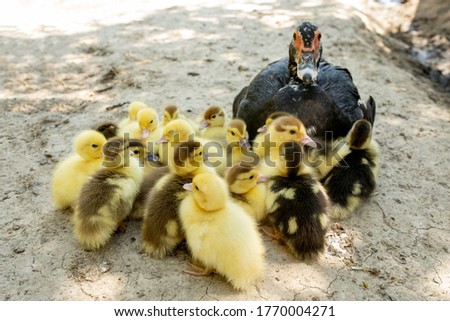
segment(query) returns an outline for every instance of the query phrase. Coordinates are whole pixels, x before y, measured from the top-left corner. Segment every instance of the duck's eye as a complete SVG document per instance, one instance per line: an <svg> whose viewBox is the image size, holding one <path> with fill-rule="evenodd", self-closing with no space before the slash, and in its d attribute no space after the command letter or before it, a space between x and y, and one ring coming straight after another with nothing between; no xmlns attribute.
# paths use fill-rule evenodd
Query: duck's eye
<svg viewBox="0 0 450 321"><path fill-rule="evenodd" d="M233 131L231 131L231 135L234 136L235 136L235 132Z"/></svg>
<svg viewBox="0 0 450 321"><path fill-rule="evenodd" d="M201 156L202 154L202 152L201 152L197 155Z"/></svg>
<svg viewBox="0 0 450 321"><path fill-rule="evenodd" d="M150 123L153 123L153 120L151 120Z"/></svg>
<svg viewBox="0 0 450 321"><path fill-rule="evenodd" d="M292 135L296 134L296 131L295 130L291 130L288 132Z"/></svg>
<svg viewBox="0 0 450 321"><path fill-rule="evenodd" d="M93 144L91 145L93 148L97 148L99 146L97 144Z"/></svg>
<svg viewBox="0 0 450 321"><path fill-rule="evenodd" d="M321 38L321 34L318 35L318 39L320 42Z"/></svg>
<svg viewBox="0 0 450 321"><path fill-rule="evenodd" d="M195 189L198 190L199 190L198 186L194 185Z"/></svg>
<svg viewBox="0 0 450 321"><path fill-rule="evenodd" d="M136 155L140 153L138 152L140 151L136 150L132 152Z"/></svg>
<svg viewBox="0 0 450 321"><path fill-rule="evenodd" d="M213 120L215 117L216 119L216 115L212 115Z"/></svg>
<svg viewBox="0 0 450 321"><path fill-rule="evenodd" d="M254 177L254 175L252 175L248 178L251 179L255 178Z"/></svg>
<svg viewBox="0 0 450 321"><path fill-rule="evenodd" d="M293 39L296 40L296 33L293 34Z"/></svg>

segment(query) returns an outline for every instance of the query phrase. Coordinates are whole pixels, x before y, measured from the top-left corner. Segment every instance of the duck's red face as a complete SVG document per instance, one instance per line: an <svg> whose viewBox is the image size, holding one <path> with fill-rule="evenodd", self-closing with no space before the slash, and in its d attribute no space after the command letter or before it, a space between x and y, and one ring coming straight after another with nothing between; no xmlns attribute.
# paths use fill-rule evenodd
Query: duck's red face
<svg viewBox="0 0 450 321"><path fill-rule="evenodd" d="M318 73L318 68L321 56L321 41L320 43L321 36L320 32L316 26L308 22L306 22L297 27L293 35L292 45L294 50L291 54L293 54L295 62L297 65L297 77L306 84L310 84L316 81Z"/></svg>

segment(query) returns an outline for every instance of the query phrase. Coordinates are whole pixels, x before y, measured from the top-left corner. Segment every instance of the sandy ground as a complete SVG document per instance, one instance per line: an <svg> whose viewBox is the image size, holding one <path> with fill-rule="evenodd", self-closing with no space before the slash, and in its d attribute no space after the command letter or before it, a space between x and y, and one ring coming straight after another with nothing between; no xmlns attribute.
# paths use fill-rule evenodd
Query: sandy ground
<svg viewBox="0 0 450 321"><path fill-rule="evenodd" d="M390 41L377 19L385 8L372 2L306 1L205 1L186 4L182 1L126 1L126 5L108 1L55 1L17 1L16 7L2 8L0 27L0 80L1 126L0 143L2 147L0 222L0 299L5 300L450 300L450 216L448 151L450 147L449 122L449 94L436 89L433 83L417 74L403 62L407 59L389 46ZM196 117L209 104L223 105L230 114L233 98L266 64L286 55L293 27L304 20L313 21L321 27L325 58L332 63L350 68L364 101L372 94L378 105L375 136L382 148L382 164L376 194L351 217L332 226L327 237L329 247L317 262L309 264L297 261L276 241L264 237L267 254L267 268L264 278L248 293L237 293L220 276L194 277L181 273L189 256L182 246L172 257L156 260L141 252L140 222L127 222L127 232L115 235L109 245L97 252L86 252L79 247L73 235L70 211L56 211L52 205L49 182L54 165L70 153L72 138L81 130L105 120L118 120L126 115L127 101L142 100L160 110L173 102Z"/></svg>

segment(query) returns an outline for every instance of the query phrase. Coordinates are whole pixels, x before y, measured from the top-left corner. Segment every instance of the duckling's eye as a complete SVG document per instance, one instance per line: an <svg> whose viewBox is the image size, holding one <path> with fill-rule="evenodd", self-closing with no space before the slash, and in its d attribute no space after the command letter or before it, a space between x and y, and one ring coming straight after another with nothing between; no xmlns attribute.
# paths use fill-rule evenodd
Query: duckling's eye
<svg viewBox="0 0 450 321"><path fill-rule="evenodd" d="M151 120L150 123L153 123L153 120Z"/></svg>
<svg viewBox="0 0 450 321"><path fill-rule="evenodd" d="M93 148L97 148L99 146L97 144L93 144L91 145Z"/></svg>
<svg viewBox="0 0 450 321"><path fill-rule="evenodd" d="M235 136L235 132L233 131L231 131L232 136Z"/></svg>
<svg viewBox="0 0 450 321"><path fill-rule="evenodd" d="M136 155L140 153L138 152L140 151L136 150L132 152Z"/></svg>
<svg viewBox="0 0 450 321"><path fill-rule="evenodd" d="M248 178L251 179L255 178L254 177L254 175L252 175Z"/></svg>
<svg viewBox="0 0 450 321"><path fill-rule="evenodd" d="M195 189L198 190L199 190L198 186L194 185Z"/></svg>
<svg viewBox="0 0 450 321"><path fill-rule="evenodd" d="M216 115L212 115L212 118L216 118Z"/></svg>
<svg viewBox="0 0 450 321"><path fill-rule="evenodd" d="M202 152L201 152L197 155L201 156L202 154Z"/></svg>
<svg viewBox="0 0 450 321"><path fill-rule="evenodd" d="M295 130L290 130L289 133L293 135L297 133L296 132Z"/></svg>

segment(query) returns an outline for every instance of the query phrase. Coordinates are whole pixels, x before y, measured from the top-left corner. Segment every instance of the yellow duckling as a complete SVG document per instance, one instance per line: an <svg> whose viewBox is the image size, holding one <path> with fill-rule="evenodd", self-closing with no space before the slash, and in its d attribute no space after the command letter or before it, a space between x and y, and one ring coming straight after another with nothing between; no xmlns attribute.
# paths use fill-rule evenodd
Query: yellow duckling
<svg viewBox="0 0 450 321"><path fill-rule="evenodd" d="M155 154L157 154L158 150L157 146L155 143L161 136L162 131L162 127L159 125L159 121L157 113L153 108L144 108L139 111L137 115L137 122L135 122L126 127L121 129L119 133L121 137L141 140L146 146L148 152ZM129 134L129 137L124 136Z"/></svg>
<svg viewBox="0 0 450 321"><path fill-rule="evenodd" d="M193 259L205 268L201 272L199 267L193 267L185 272L197 275L204 275L214 271L226 277L236 290L248 290L262 276L264 269L264 248L255 222L241 207L230 200L225 182L215 174L209 173L203 173L195 176L191 184L185 184L184 189L193 192L180 203L180 217L183 229L185 233L187 244L191 252Z"/></svg>
<svg viewBox="0 0 450 321"><path fill-rule="evenodd" d="M131 156L137 159L139 163L139 166L143 168L144 176L150 175L153 171L159 171L164 165L159 161L159 156L147 151L147 146L143 144L140 140L134 139L129 139L129 141Z"/></svg>
<svg viewBox="0 0 450 321"><path fill-rule="evenodd" d="M282 144L279 158L274 166L270 168L266 200L267 216L272 225L272 229L262 228L266 233L278 239L282 239L288 246L294 255L302 259L311 259L317 257L324 249L326 233L329 221L329 200L324 188L316 178L313 169L306 165L307 160L302 146L297 141L293 141Z"/></svg>
<svg viewBox="0 0 450 321"><path fill-rule="evenodd" d="M226 141L226 114L223 108L216 106L211 106L204 111L203 116L202 122L199 127L201 137L210 140L216 141L220 143L225 147Z"/></svg>
<svg viewBox="0 0 450 321"><path fill-rule="evenodd" d="M146 253L155 258L162 258L172 252L179 243L184 240L184 234L181 228L178 213L180 202L187 196L187 192L183 189L183 185L192 181L192 177L198 173L205 172L212 172L203 163L203 149L200 143L195 141L181 143L175 148L174 155L169 163L170 172L155 182L148 181L146 186L147 190L147 195L144 206L143 224L142 225L143 247Z"/></svg>
<svg viewBox="0 0 450 321"><path fill-rule="evenodd" d="M279 156L280 148L282 144L288 141L295 141L303 145L314 147L318 145L307 135L305 127L299 119L293 116L282 116L273 120L263 138L263 142L258 145L254 144L253 149L258 155L262 161L262 165L271 167Z"/></svg>
<svg viewBox="0 0 450 321"><path fill-rule="evenodd" d="M182 119L175 119L170 122L163 128L161 137L155 142L158 144L158 154L160 159L163 164L168 164L168 160L172 157L173 151L178 144L182 142L192 141L195 137L195 133L191 126L190 126L188 122Z"/></svg>
<svg viewBox="0 0 450 321"><path fill-rule="evenodd" d="M251 150L251 146L248 140L248 135L245 122L240 119L233 119L228 123L227 130L227 167L230 167L234 165L239 163L244 160L252 162L253 158Z"/></svg>
<svg viewBox="0 0 450 321"><path fill-rule="evenodd" d="M248 136L245 122L240 119L232 119L228 124L226 128L226 149L221 148L221 144L216 142L211 141L206 145L207 149L208 159L206 162L209 167L214 168L217 173L222 177L226 176L226 172L234 165L239 163L245 159L246 161L258 163L258 156L251 151L251 146L248 140Z"/></svg>
<svg viewBox="0 0 450 321"><path fill-rule="evenodd" d="M231 198L242 207L258 222L262 222L266 217L266 193L267 185L262 183L267 181L266 177L260 174L256 167L248 163L243 162L235 165L228 171L226 178L227 184L228 184Z"/></svg>
<svg viewBox="0 0 450 321"><path fill-rule="evenodd" d="M58 164L55 169L52 176L52 196L56 208L61 209L70 207L74 208L76 204L81 189L83 185L87 180L89 176L99 169L102 162L102 146L106 143L106 139L101 133L94 130L86 130L77 135L74 141L73 148L75 153Z"/></svg>
<svg viewBox="0 0 450 321"><path fill-rule="evenodd" d="M253 141L253 146L259 146L264 142L264 138L271 123L276 119L283 116L292 116L292 115L286 112L281 111L277 111L272 113L266 118L265 124L261 127L257 129L257 133Z"/></svg>
<svg viewBox="0 0 450 321"><path fill-rule="evenodd" d="M124 119L119 122L119 128L124 128L133 123L137 121L137 115L139 111L145 108L149 107L144 103L140 101L135 101L131 103L130 103L128 107L128 117Z"/></svg>
<svg viewBox="0 0 450 321"><path fill-rule="evenodd" d="M176 105L169 105L164 108L163 113L163 126L167 125L170 121L177 119L182 119L188 122L194 131L196 135L200 135L200 131L198 129L198 125L192 120L181 113L179 109Z"/></svg>
<svg viewBox="0 0 450 321"><path fill-rule="evenodd" d="M104 145L103 152L104 154L102 168L93 175L91 177L82 188L76 209L73 218L76 238L83 247L89 250L97 250L106 244L125 218L129 215L142 180L143 172L136 159L130 156L129 143L122 138L117 137L111 139Z"/></svg>

